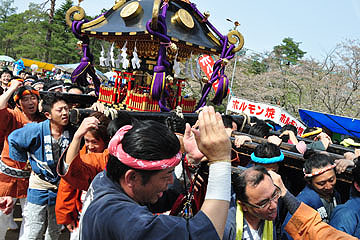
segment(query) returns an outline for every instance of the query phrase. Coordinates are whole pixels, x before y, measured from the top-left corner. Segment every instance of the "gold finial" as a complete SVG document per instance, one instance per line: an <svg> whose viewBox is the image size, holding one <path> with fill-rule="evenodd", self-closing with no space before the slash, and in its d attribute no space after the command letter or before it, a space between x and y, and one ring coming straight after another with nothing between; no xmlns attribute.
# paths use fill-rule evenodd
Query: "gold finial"
<svg viewBox="0 0 360 240"><path fill-rule="evenodd" d="M234 53L239 51L243 47L244 43L244 39L241 33L240 33L235 29L241 24L237 21L232 21L232 20L227 18L226 20L233 23L234 25L234 29L228 33L227 37L230 44L237 44L237 46L231 51Z"/></svg>
<svg viewBox="0 0 360 240"><path fill-rule="evenodd" d="M202 20L202 22L206 22L210 16L210 15L209 11L207 11L203 13L204 17Z"/></svg>
<svg viewBox="0 0 360 240"><path fill-rule="evenodd" d="M66 17L65 15L66 22L71 28L72 24L72 18L71 20L72 16L74 20L79 21L80 21L85 18L85 13L84 9L83 9L79 6L72 6L66 13Z"/></svg>
<svg viewBox="0 0 360 240"><path fill-rule="evenodd" d="M234 22L235 28L233 29L236 29L239 25L240 27L240 23L237 21Z"/></svg>
<svg viewBox="0 0 360 240"><path fill-rule="evenodd" d="M227 18L226 20L233 23L234 25L234 29L235 31L237 27L241 25L240 24L238 21L232 21L232 20Z"/></svg>

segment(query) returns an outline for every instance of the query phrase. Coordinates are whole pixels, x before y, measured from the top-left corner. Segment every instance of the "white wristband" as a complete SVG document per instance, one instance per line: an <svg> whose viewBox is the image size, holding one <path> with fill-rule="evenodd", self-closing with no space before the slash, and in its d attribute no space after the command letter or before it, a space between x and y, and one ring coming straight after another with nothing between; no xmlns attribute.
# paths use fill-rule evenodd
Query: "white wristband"
<svg viewBox="0 0 360 240"><path fill-rule="evenodd" d="M229 162L219 162L221 161L210 164L209 169L209 173L207 189L205 199L220 200L230 201L231 193L231 163Z"/></svg>

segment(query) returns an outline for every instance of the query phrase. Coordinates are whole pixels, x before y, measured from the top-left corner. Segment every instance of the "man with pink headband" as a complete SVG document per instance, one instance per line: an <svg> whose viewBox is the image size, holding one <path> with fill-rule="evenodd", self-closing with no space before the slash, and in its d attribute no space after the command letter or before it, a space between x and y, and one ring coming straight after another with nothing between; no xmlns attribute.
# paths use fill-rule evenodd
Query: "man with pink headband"
<svg viewBox="0 0 360 240"><path fill-rule="evenodd" d="M209 177L206 197L200 211L190 220L175 216L163 215L155 215L149 211L148 206L164 200L168 186L173 183L173 173L175 166L179 164L181 159L179 140L165 125L152 121L135 122L132 126L124 126L117 132L110 142L108 147L110 155L105 171L96 176L89 189L87 199L92 198L92 202L83 210L84 214L80 223L82 239L218 239L222 239L229 205L231 176L230 152L231 148L230 141L226 133L220 114L216 113L212 107L205 107L199 116L200 125L199 130L193 129L191 130L195 137L199 148L209 160ZM188 131L191 126L187 125Z"/></svg>

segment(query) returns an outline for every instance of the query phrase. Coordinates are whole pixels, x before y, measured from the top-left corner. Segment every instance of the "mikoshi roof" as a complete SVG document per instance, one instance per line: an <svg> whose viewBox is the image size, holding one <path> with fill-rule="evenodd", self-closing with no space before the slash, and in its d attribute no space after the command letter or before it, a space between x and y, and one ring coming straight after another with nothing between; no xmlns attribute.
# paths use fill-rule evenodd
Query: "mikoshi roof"
<svg viewBox="0 0 360 240"><path fill-rule="evenodd" d="M299 109L299 113L302 120L308 127L317 127L326 128L333 132L337 133L351 136L356 137L360 137L360 119L351 118L335 115L313 111L301 109Z"/></svg>
<svg viewBox="0 0 360 240"><path fill-rule="evenodd" d="M149 0L138 1L134 0L127 1L123 0L118 2L110 9L102 15L95 19L82 25L81 32L89 36L115 43L118 48L122 48L126 40L128 49L133 49L135 42L139 57L152 58L156 58L158 53L159 41L146 31L146 24L148 20L152 19L154 5L157 1ZM207 26L204 22L204 20L191 6L189 1L179 0L169 1L168 11L166 16L167 34L178 47L178 58L184 60L190 57L190 54L220 54L221 48L219 40Z"/></svg>

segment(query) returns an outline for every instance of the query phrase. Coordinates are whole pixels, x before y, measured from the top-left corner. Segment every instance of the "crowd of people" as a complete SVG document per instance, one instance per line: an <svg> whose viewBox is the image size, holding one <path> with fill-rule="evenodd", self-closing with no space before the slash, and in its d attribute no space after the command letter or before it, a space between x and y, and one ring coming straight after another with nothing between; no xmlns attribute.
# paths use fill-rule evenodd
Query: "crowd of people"
<svg viewBox="0 0 360 240"><path fill-rule="evenodd" d="M68 102L60 92L66 91L75 94L88 93L81 87L70 84L68 88L62 80L42 81L25 75L15 76L5 69L0 76L2 92L0 96L0 141L2 149L0 163L0 240L5 238L6 232L13 222L12 213L15 202L20 201L23 216L18 239L58 239L62 231L71 231L70 239L260 239L358 239L360 235L359 219L360 167L357 163L359 151L347 151L341 159L335 160L325 151L332 142L327 134L316 129L309 129L303 137L311 137L315 140L309 144L298 140L296 129L289 125L282 127L280 136L270 135L274 127L270 123L260 120L253 123L246 117L240 122L230 116L216 113L213 107L204 107L192 127L179 113L171 112L164 123L151 120L137 120L122 110L112 119L100 111L95 111L77 126L69 124L69 109L79 106ZM306 182L305 188L298 194L293 186L300 179L282 173L284 155L280 146L282 142L291 143L293 152L300 155L305 159L302 177ZM348 167L352 167L353 180L350 199L345 204L335 189L337 173L344 172ZM230 138L235 131L267 139L257 146L248 158L241 153L242 145L253 140L247 135L237 135L232 143ZM39 90L54 92L40 97Z"/></svg>

